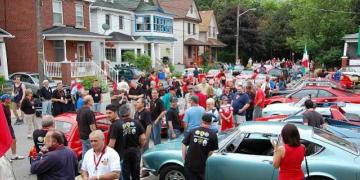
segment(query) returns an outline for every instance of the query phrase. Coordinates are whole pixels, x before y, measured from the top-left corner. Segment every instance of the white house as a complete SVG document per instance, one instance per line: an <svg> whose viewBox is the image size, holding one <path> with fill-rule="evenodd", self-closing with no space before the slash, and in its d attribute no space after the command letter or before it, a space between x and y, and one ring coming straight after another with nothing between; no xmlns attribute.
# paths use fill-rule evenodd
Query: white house
<svg viewBox="0 0 360 180"><path fill-rule="evenodd" d="M3 75L5 79L8 79L8 66L7 59L6 46L4 40L6 38L11 38L15 37L6 31L0 28L0 75Z"/></svg>
<svg viewBox="0 0 360 180"><path fill-rule="evenodd" d="M105 58L113 64L127 63L123 57L124 53L131 50L136 55L143 54L147 54L151 56L153 68L165 56L169 56L173 57L174 53L174 46L172 46L176 40L173 34L173 15L165 12L159 5L151 0L98 0L93 3L90 9L91 13L91 31L112 36L112 38L100 43L92 43L92 49L99 49L98 51L93 53L93 59L99 62ZM166 44L170 49L162 50L162 44ZM105 48L105 51L101 50Z"/></svg>
<svg viewBox="0 0 360 180"><path fill-rule="evenodd" d="M191 66L195 63L198 63L200 60L199 48L206 46L206 42L200 41L199 29L199 25L202 20L197 6L194 0L159 0L160 4L165 10L167 12L174 14L174 36L177 40L174 45L176 49L173 62L175 64L183 64L187 66ZM163 44L165 45L161 45L162 49L170 49L169 45Z"/></svg>

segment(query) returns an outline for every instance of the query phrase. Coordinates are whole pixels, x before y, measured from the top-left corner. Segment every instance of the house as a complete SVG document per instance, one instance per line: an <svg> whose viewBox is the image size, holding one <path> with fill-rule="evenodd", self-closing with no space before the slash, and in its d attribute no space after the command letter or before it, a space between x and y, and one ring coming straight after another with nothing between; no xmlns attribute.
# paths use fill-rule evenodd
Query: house
<svg viewBox="0 0 360 180"><path fill-rule="evenodd" d="M210 10L208 11L200 11L200 14L202 21L199 26L200 26L200 41L205 42L206 42L208 46L206 48L200 49L200 54L203 54L207 50L209 54L208 59L209 63L217 60L217 49L220 48L224 47L227 45L222 42L218 40L217 39L218 31L219 33L218 28L214 11Z"/></svg>
<svg viewBox="0 0 360 180"><path fill-rule="evenodd" d="M0 75L4 76L5 79L8 79L8 63L7 58L6 45L4 39L7 38L11 38L15 37L8 32L7 32L1 28L0 29Z"/></svg>
<svg viewBox="0 0 360 180"><path fill-rule="evenodd" d="M105 48L105 55L98 53L99 54L94 53L94 61L101 61L105 58L110 61L110 65L128 63L124 56L125 52L132 52L136 55L148 54L151 58L153 67L157 66L165 56L172 59L174 56L174 42L176 42L173 33L173 15L164 11L164 9L157 3L152 0L98 0L92 4L90 9L91 15L91 31L107 35L112 37L111 39L107 39L105 44L103 44L96 42L92 44L93 50L98 49ZM162 47L163 44L171 48L165 51Z"/></svg>
<svg viewBox="0 0 360 180"><path fill-rule="evenodd" d="M358 44L358 40L359 34L357 33L353 34L347 34L343 37L344 43L344 47L342 61L342 67L351 66L360 66L360 56L358 55L357 54Z"/></svg>
<svg viewBox="0 0 360 180"><path fill-rule="evenodd" d="M182 64L186 66L191 66L195 64L195 63L200 64L200 59L199 48L207 46L207 43L200 40L200 25L199 25L202 21L198 8L194 0L159 0L160 4L165 10L167 12L174 14L174 36L177 40L174 44L176 50L174 55L175 59L173 61L174 64ZM171 48L166 45L162 45L161 49L165 50Z"/></svg>
<svg viewBox="0 0 360 180"><path fill-rule="evenodd" d="M89 72L96 74L94 70L88 71L88 68L97 68L92 62L91 42L97 41L105 43L105 39L110 37L101 34L90 32L90 25L89 12L90 0L42 0L42 31L44 50L43 48L45 70L45 74L52 77L59 78L67 77L66 83L72 78L87 76ZM40 72L37 65L38 61L37 44L36 5L33 1L15 0L0 0L0 4L4 6L0 14L0 19L5 20L0 25L10 32L16 37L7 41L8 62L9 72L25 71L32 72Z"/></svg>

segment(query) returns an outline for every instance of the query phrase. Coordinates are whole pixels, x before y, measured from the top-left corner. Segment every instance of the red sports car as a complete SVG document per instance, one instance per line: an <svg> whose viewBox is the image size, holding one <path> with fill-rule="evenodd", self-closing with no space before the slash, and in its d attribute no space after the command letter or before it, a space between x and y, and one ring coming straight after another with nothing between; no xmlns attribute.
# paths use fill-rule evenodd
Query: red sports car
<svg viewBox="0 0 360 180"><path fill-rule="evenodd" d="M82 151L82 146L79 135L78 127L76 119L76 113L64 113L54 118L55 129L63 132L68 142L68 147L72 149L75 153L77 155L78 159L81 159ZM107 143L108 141L108 130L111 124L111 122L107 120L106 115L100 113L96 113L96 127L104 132L106 140ZM29 154L30 159L31 158L35 158L36 156L36 151L34 146Z"/></svg>
<svg viewBox="0 0 360 180"><path fill-rule="evenodd" d="M318 103L342 101L341 102L355 103L360 104L360 95L342 89L324 86L307 86L303 88L298 90L297 90L291 94L279 96L274 96L266 99L265 101L265 105L267 105L275 103L284 103L295 102L306 96L311 96L311 98L314 102Z"/></svg>

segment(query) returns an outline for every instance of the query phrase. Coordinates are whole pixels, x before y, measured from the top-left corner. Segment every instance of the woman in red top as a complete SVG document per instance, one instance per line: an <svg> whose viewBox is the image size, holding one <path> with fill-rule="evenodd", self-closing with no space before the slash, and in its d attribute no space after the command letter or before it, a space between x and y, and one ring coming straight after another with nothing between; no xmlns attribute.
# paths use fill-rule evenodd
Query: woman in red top
<svg viewBox="0 0 360 180"><path fill-rule="evenodd" d="M222 104L221 104L219 112L220 113L221 121L221 131L225 131L233 127L233 117L232 113L233 111L232 107L228 102L228 98L225 96L223 96L222 100Z"/></svg>
<svg viewBox="0 0 360 180"><path fill-rule="evenodd" d="M271 142L274 148L273 165L275 169L280 167L279 176L279 180L304 180L304 174L301 167L302 161L304 160L305 148L300 142L300 136L298 130L296 126L292 124L286 124L283 128L281 134L283 145L279 145L277 141L273 141Z"/></svg>

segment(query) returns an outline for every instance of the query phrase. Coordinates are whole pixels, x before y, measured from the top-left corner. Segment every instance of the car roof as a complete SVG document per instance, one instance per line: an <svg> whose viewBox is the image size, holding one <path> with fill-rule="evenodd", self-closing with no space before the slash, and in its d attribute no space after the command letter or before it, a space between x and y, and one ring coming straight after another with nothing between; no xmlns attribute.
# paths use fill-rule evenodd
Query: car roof
<svg viewBox="0 0 360 180"><path fill-rule="evenodd" d="M72 123L76 122L76 118L77 114L76 112L68 112L57 116L53 119L58 120L69 122ZM107 116L101 113L95 113L95 116L96 120L107 118L105 117Z"/></svg>
<svg viewBox="0 0 360 180"><path fill-rule="evenodd" d="M286 122L273 122L267 121L269 122L262 122L259 121L255 122L246 122L242 124L241 124L239 128L241 132L255 133L272 134L281 134L281 129L282 131L283 126L287 124ZM299 124L295 124L297 127L303 139L303 136L311 137L312 133L313 133L313 129L312 127Z"/></svg>

